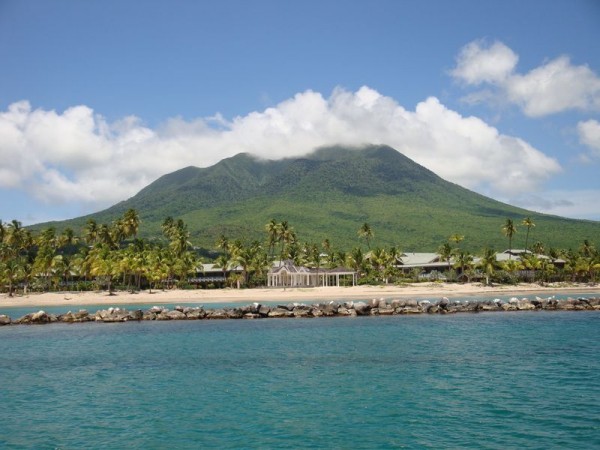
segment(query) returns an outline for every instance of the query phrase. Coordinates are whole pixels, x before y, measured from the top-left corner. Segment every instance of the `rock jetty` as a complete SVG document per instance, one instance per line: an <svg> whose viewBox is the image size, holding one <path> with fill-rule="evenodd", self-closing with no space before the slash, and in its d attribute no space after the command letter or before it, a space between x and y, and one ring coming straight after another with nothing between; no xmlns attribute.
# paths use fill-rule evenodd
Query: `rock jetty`
<svg viewBox="0 0 600 450"><path fill-rule="evenodd" d="M109 308L90 313L86 310L56 315L41 310L13 320L9 316L0 314L0 326L9 325L25 325L59 323L101 322L106 323L151 320L208 320L231 319L294 318L307 318L349 316L376 316L414 314L442 314L521 311L571 311L600 310L600 298L571 298L560 300L553 298L515 298L505 301L499 299L483 301L462 300L454 300L444 297L438 301L407 299L373 299L369 301L353 301L343 302L333 301L308 304L302 303L292 303L276 305L265 305L258 303L232 308L206 309L202 307L186 307L178 306L171 310L158 306L154 306L147 310L130 310L119 308Z"/></svg>

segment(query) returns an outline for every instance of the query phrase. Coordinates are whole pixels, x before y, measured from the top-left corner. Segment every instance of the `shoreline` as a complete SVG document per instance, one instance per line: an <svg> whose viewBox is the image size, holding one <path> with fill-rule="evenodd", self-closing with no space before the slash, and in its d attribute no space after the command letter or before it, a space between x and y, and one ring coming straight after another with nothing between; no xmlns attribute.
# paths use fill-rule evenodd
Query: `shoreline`
<svg viewBox="0 0 600 450"><path fill-rule="evenodd" d="M17 295L11 298L6 294L0 294L0 308L105 305L103 306L170 304L178 303L185 304L202 304L235 303L307 301L314 302L324 300L360 299L365 300L376 298L428 298L439 299L443 297L484 296L516 296L536 294L541 296L595 293L600 293L600 285L556 285L543 286L532 284L485 286L479 283L461 284L416 283L407 285L297 288L272 288L193 290L144 291L132 294L128 292L120 291L110 295L105 291L33 293L26 295Z"/></svg>

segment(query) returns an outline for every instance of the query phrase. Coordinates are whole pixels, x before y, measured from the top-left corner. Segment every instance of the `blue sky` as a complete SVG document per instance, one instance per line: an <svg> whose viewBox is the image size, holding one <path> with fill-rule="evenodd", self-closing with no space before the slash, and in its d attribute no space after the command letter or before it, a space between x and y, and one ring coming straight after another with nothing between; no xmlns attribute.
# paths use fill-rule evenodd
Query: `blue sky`
<svg viewBox="0 0 600 450"><path fill-rule="evenodd" d="M0 219L29 223L73 217L105 208L132 195L159 176L188 165L206 166L245 150L270 159L301 155L320 145L387 143L443 177L488 196L537 211L600 221L600 51L600 2L590 0L520 1L218 1L148 1L0 0Z"/></svg>

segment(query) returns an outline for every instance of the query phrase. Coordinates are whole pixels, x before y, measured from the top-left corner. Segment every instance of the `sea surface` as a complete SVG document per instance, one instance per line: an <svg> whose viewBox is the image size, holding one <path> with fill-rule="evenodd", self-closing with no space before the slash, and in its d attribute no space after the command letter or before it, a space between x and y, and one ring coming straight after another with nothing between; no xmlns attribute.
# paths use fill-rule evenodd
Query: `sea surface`
<svg viewBox="0 0 600 450"><path fill-rule="evenodd" d="M61 324L0 327L0 448L64 449L311 448L366 448L600 449L600 312L533 312L338 318Z"/></svg>

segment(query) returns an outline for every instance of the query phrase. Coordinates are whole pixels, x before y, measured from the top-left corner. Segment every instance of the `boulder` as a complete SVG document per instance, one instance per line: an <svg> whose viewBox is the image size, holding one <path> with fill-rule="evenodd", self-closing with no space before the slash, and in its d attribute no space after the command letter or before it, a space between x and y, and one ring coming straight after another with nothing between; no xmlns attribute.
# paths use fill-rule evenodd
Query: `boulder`
<svg viewBox="0 0 600 450"><path fill-rule="evenodd" d="M2 314L1 316L0 314L0 326L9 325L10 325L12 321L10 317L7 315Z"/></svg>
<svg viewBox="0 0 600 450"><path fill-rule="evenodd" d="M187 316L181 311L176 309L172 311L171 311L166 314L169 318L171 320L186 320L187 318Z"/></svg>
<svg viewBox="0 0 600 450"><path fill-rule="evenodd" d="M208 309L206 318L209 319L227 319L228 317L227 312L223 309L215 309L213 310L209 310Z"/></svg>
<svg viewBox="0 0 600 450"><path fill-rule="evenodd" d="M242 318L244 314L240 308L233 308L229 309L226 309L227 317L231 319L240 319Z"/></svg>
<svg viewBox="0 0 600 450"><path fill-rule="evenodd" d="M260 305L259 309L258 310L258 314L259 314L263 317L267 317L271 309L271 308L265 305Z"/></svg>
<svg viewBox="0 0 600 450"><path fill-rule="evenodd" d="M353 308L357 315L363 316L365 315L369 315L370 306L366 304L368 303L363 302L355 302L354 304L354 308Z"/></svg>
<svg viewBox="0 0 600 450"><path fill-rule="evenodd" d="M392 315L395 313L395 309L389 305L385 305L385 303L383 307L381 305L378 309L378 314L381 315Z"/></svg>
<svg viewBox="0 0 600 450"><path fill-rule="evenodd" d="M294 317L304 318L305 317L312 317L311 312L312 311L308 308L294 308L293 313Z"/></svg>
<svg viewBox="0 0 600 450"><path fill-rule="evenodd" d="M262 316L260 314L256 313L252 313L248 312L250 313L244 313L243 318L246 319L260 319Z"/></svg>
<svg viewBox="0 0 600 450"><path fill-rule="evenodd" d="M197 320L202 319L206 317L206 311L204 311L204 309L200 307L201 308L191 308L186 312L185 313L188 319L193 320Z"/></svg>
<svg viewBox="0 0 600 450"><path fill-rule="evenodd" d="M268 317L273 318L279 318L294 317L294 313L286 308L285 308L278 307L273 309L269 312Z"/></svg>

